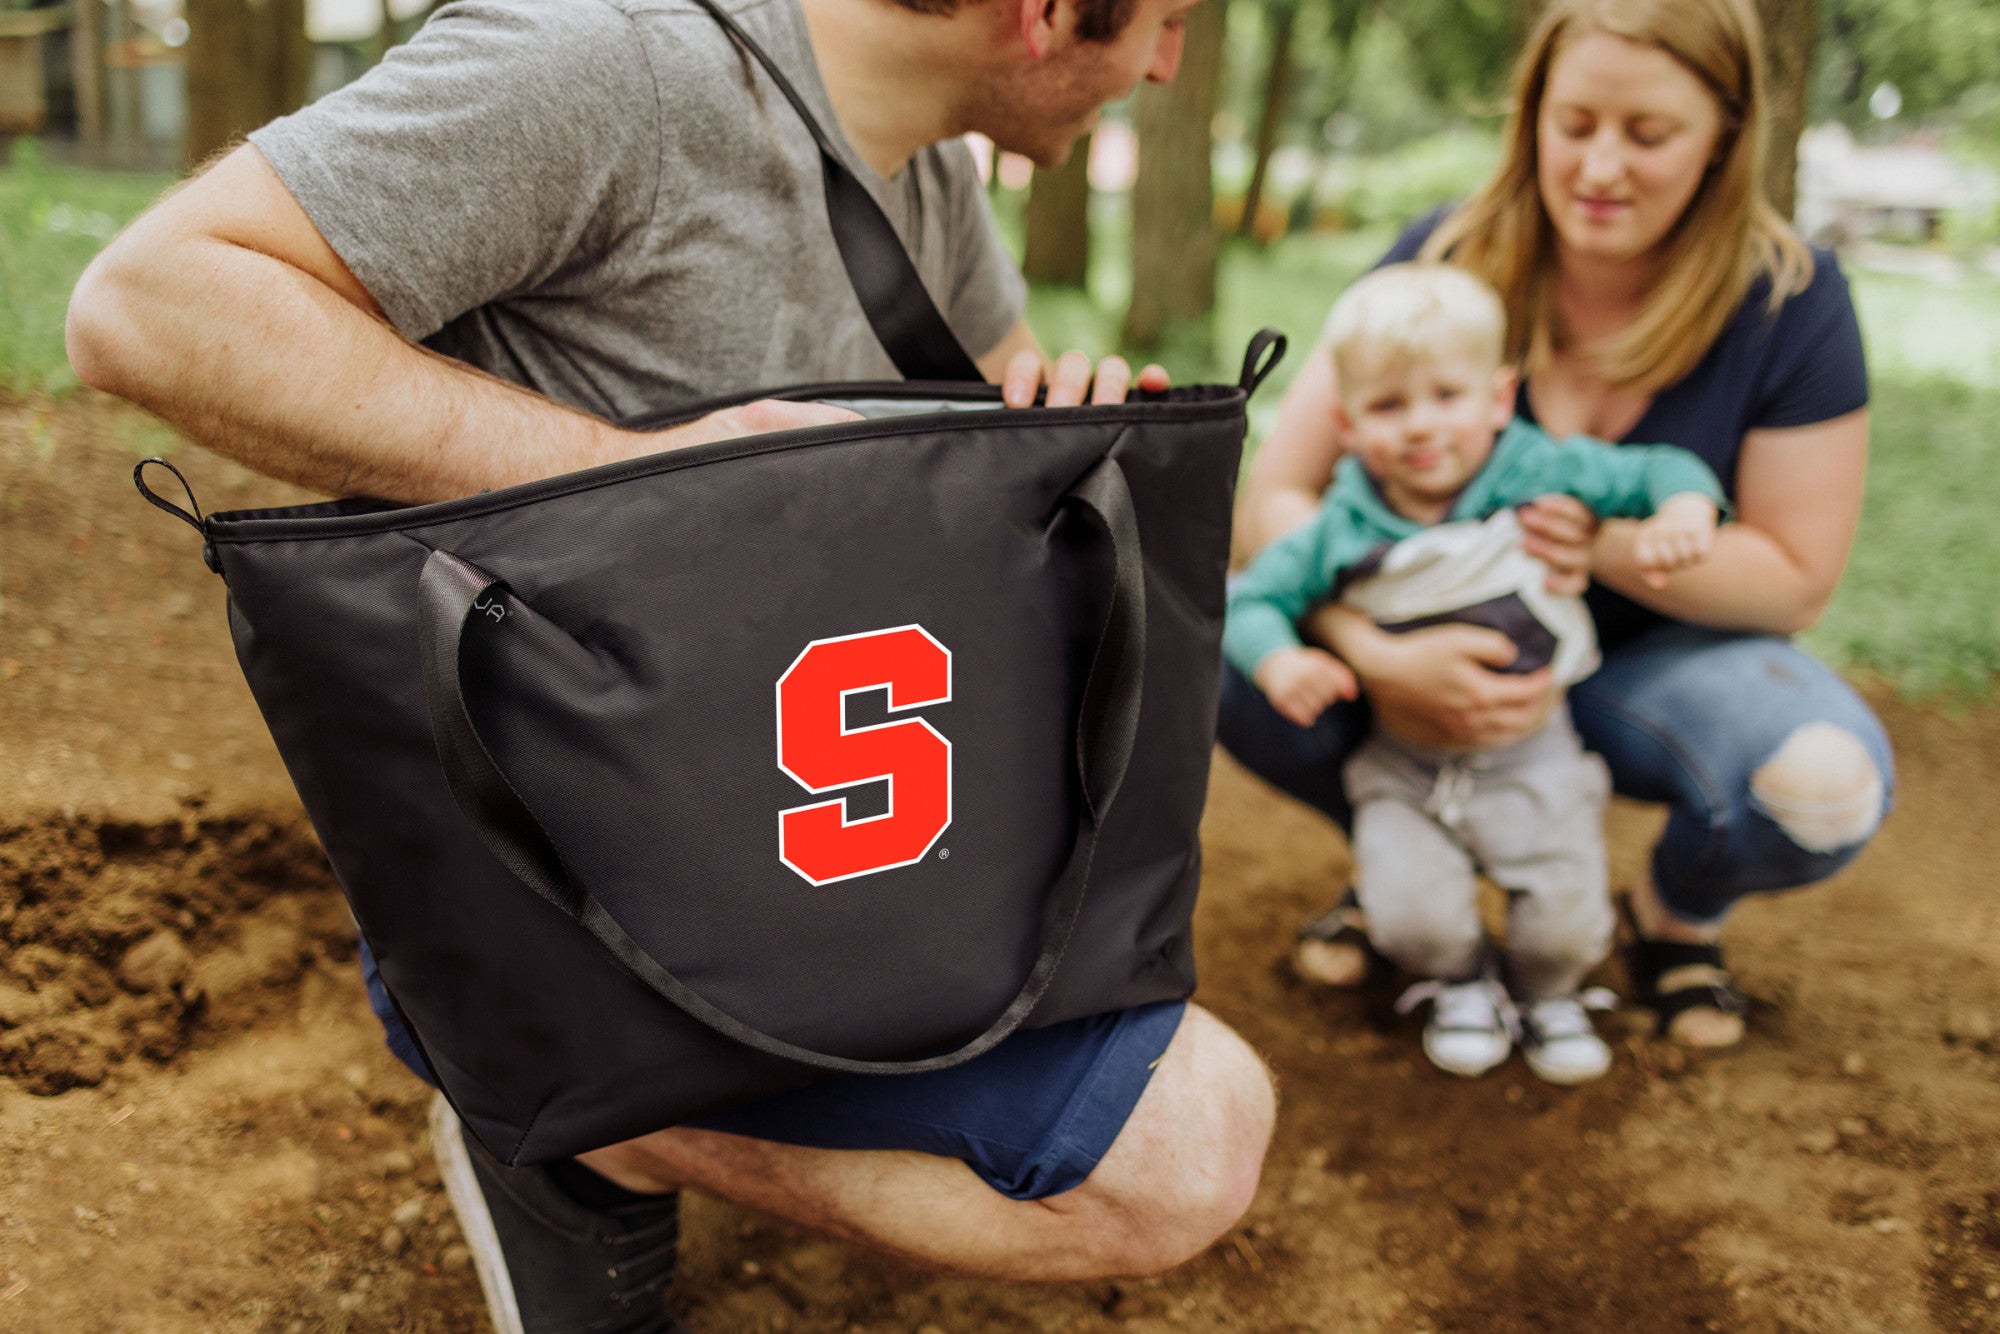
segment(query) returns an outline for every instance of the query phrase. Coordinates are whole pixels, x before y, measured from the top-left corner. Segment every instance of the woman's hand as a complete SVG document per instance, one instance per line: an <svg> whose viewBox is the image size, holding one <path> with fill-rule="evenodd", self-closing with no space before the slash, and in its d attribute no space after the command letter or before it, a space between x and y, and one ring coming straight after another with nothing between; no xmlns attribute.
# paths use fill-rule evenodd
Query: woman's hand
<svg viewBox="0 0 2000 1334"><path fill-rule="evenodd" d="M1571 496L1552 494L1539 497L1516 511L1523 533L1523 551L1542 560L1549 570L1546 588L1555 595L1581 595L1590 583L1593 542L1599 526L1599 519L1587 505Z"/></svg>
<svg viewBox="0 0 2000 1334"><path fill-rule="evenodd" d="M1313 635L1327 643L1353 669L1381 721L1394 734L1417 743L1458 748L1489 748L1524 738L1540 727L1561 697L1549 667L1518 675L1498 671L1514 661L1518 652L1512 641L1497 631L1465 624L1448 624L1392 636L1352 610L1332 604L1314 613L1307 623Z"/></svg>

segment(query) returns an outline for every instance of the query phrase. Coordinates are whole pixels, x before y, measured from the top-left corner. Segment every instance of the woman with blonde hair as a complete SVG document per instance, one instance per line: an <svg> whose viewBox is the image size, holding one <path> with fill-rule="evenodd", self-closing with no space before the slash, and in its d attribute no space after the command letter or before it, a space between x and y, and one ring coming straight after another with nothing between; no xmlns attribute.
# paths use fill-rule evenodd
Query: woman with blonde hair
<svg viewBox="0 0 2000 1334"><path fill-rule="evenodd" d="M1719 925L1742 896L1821 882L1856 856L1886 812L1894 771L1881 724L1841 678L1789 642L1819 616L1837 584L1858 524L1867 451L1866 376L1855 313L1833 254L1804 247L1762 193L1766 111L1760 29L1749 0L1555 0L1530 38L1517 67L1502 163L1474 197L1410 226L1384 259L1439 258L1476 272L1502 295L1522 376L1517 411L1554 434L1676 444L1700 454L1723 481L1736 511L1707 560L1654 586L1636 571L1630 521L1595 522L1572 502L1544 499L1522 513L1530 550L1550 564L1552 587L1593 585L1589 598L1606 654L1603 669L1571 690L1568 703L1585 744L1605 756L1618 792L1671 807L1667 827L1632 895L1628 963L1635 999L1656 1009L1663 1032L1691 1046L1728 1046L1742 1038L1744 1003L1722 963ZM1367 730L1368 707L1393 718L1399 732L1458 747L1503 745L1536 729L1555 697L1546 672L1507 673L1516 649L1498 632L1456 623L1392 635L1335 606L1314 614L1308 630L1349 663L1365 695L1301 729L1279 717L1251 684L1225 669L1221 739L1247 767L1346 824L1340 765ZM1317 353L1292 387L1246 481L1237 528L1253 551L1310 517L1337 461L1333 359ZM1358 981L1365 958L1351 897L1301 932L1300 971L1333 983Z"/></svg>

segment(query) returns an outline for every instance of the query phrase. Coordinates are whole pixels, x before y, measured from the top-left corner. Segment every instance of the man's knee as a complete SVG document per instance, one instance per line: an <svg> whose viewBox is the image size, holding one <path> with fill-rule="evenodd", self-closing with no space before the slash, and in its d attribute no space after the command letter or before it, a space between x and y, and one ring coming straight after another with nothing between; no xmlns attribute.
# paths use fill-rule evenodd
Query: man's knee
<svg viewBox="0 0 2000 1334"><path fill-rule="evenodd" d="M1830 853L1859 844L1872 834L1883 816L1887 784L1863 742L1851 732L1829 722L1813 722L1795 729L1765 763L1752 774L1750 787L1759 807L1799 848L1812 853Z"/></svg>
<svg viewBox="0 0 2000 1334"><path fill-rule="evenodd" d="M1079 1241L1091 1249L1104 1276L1134 1276L1164 1272L1202 1252L1240 1219L1254 1198L1275 1118L1276 1096L1268 1069L1241 1038L1206 1011L1191 1005L1146 1093L1096 1172L1072 1194Z"/></svg>

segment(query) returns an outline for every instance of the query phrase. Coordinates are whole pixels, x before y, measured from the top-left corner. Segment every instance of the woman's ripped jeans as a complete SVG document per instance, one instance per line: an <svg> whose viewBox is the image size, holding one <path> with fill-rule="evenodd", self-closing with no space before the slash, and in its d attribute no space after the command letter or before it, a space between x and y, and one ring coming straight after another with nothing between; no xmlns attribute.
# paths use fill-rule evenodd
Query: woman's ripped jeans
<svg viewBox="0 0 2000 1334"><path fill-rule="evenodd" d="M1651 861L1660 898L1675 917L1692 924L1715 922L1744 895L1804 886L1825 879L1850 862L1878 826L1893 795L1893 758L1879 719L1842 678L1787 640L1669 624L1608 650L1602 669L1570 690L1571 715L1586 747L1604 756L1617 793L1670 807L1669 823ZM1219 739L1244 766L1347 826L1351 817L1340 781L1342 764L1370 727L1366 705L1335 705L1310 728L1299 729L1278 716L1254 685L1225 663Z"/></svg>

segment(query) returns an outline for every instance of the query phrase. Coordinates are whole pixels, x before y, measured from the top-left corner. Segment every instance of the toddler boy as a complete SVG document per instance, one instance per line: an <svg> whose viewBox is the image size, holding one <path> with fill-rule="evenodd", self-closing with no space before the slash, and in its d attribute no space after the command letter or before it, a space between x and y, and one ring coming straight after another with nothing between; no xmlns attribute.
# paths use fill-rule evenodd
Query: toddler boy
<svg viewBox="0 0 2000 1334"><path fill-rule="evenodd" d="M1334 306L1326 333L1338 381L1334 424L1345 454L1316 518L1268 547L1231 589L1224 652L1293 724L1306 727L1333 701L1354 696L1354 676L1332 653L1300 643L1295 623L1321 600L1341 600L1393 633L1451 621L1484 625L1507 633L1520 651L1509 672L1551 667L1561 686L1586 677L1598 664L1595 634L1580 599L1547 594L1545 566L1522 551L1513 508L1549 493L1573 495L1604 517L1646 518L1635 543L1639 566L1655 579L1707 555L1724 498L1714 474L1692 453L1670 446L1613 446L1581 436L1559 441L1513 415L1518 376L1503 360L1505 314L1497 295L1468 272L1436 263L1382 267L1351 286ZM1374 947L1419 978L1398 1007L1434 1001L1423 1044L1432 1063L1457 1075L1479 1076L1505 1060L1517 1036L1532 1071L1553 1083L1577 1083L1603 1075L1611 1061L1577 991L1584 975L1607 954L1613 934L1601 824L1610 789L1604 763L1583 750L1563 707L1533 736L1492 750L1456 751L1414 743L1378 726L1345 765L1357 889ZM1483 869L1510 898L1503 987L1477 911L1475 869Z"/></svg>

